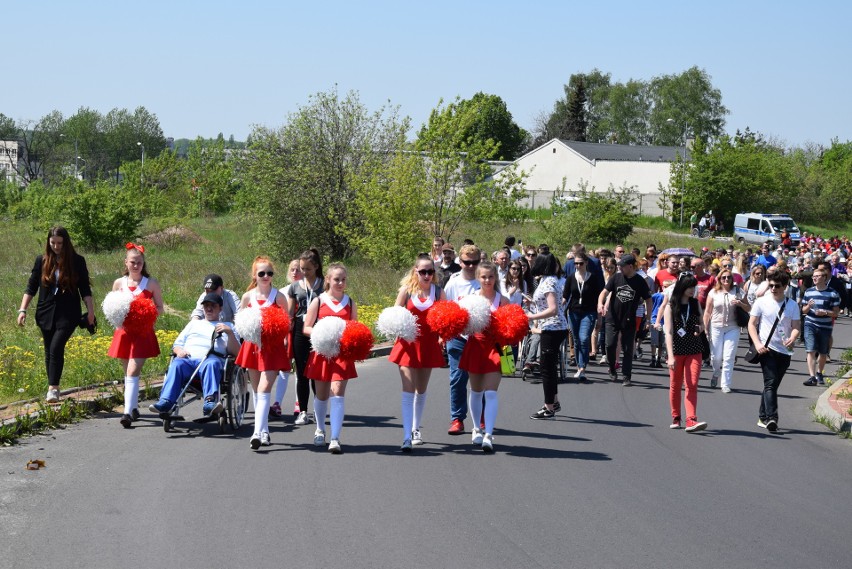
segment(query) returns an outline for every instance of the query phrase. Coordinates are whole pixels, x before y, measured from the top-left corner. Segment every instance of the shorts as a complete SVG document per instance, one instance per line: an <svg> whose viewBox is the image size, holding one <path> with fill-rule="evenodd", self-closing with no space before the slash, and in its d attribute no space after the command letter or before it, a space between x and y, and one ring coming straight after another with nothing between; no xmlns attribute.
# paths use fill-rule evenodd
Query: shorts
<svg viewBox="0 0 852 569"><path fill-rule="evenodd" d="M815 352L822 355L827 355L829 352L829 343L834 329L818 327L805 321L804 330L804 337L806 352L810 353Z"/></svg>

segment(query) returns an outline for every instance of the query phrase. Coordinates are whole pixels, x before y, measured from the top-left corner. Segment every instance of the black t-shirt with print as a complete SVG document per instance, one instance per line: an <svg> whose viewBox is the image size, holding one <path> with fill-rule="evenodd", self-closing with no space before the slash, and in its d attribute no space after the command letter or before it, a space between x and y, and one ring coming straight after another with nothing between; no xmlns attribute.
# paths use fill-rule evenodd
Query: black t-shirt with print
<svg viewBox="0 0 852 569"><path fill-rule="evenodd" d="M640 303L651 297L651 293L646 280L637 274L627 279L621 272L614 274L607 282L605 288L610 293L609 308L605 318L617 328L622 328L635 325L636 312Z"/></svg>

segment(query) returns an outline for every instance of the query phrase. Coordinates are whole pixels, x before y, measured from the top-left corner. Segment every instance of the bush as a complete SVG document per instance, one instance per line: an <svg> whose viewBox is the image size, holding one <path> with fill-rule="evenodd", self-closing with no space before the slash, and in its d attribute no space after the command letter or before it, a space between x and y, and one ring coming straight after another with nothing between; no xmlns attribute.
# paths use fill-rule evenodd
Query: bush
<svg viewBox="0 0 852 569"><path fill-rule="evenodd" d="M107 182L100 182L93 188L78 185L79 192L68 203L62 216L68 229L82 247L95 250L112 249L135 237L139 226L142 221L132 195L124 189Z"/></svg>
<svg viewBox="0 0 852 569"><path fill-rule="evenodd" d="M630 191L617 191L611 187L606 193L580 192L579 200L572 204L567 213L557 215L547 225L548 236L551 246L567 251L574 242L597 243L614 243L623 242L632 232L638 217L630 201Z"/></svg>

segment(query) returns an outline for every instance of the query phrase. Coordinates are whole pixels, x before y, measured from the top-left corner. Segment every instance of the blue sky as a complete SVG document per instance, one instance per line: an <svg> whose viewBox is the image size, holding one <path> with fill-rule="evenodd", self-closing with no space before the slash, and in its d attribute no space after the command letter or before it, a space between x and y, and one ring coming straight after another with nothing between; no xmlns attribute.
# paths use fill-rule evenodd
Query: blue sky
<svg viewBox="0 0 852 569"><path fill-rule="evenodd" d="M726 128L732 133L747 126L791 146L852 139L852 115L848 102L852 92L850 2L818 0L809 2L771 1L657 2L491 1L281 2L159 1L48 1L10 2L3 8L2 36L6 54L0 98L0 112L16 119L36 119L56 108L68 117L83 105L100 111L141 106L156 114L167 137L231 135L242 141L255 123L276 128L312 94L338 86L340 91L357 90L364 105L373 110L390 100L419 127L440 99L468 98L478 91L500 95L520 126L531 130L536 116L552 107L572 73L601 69L616 82L679 73L694 65L707 70L730 112Z"/></svg>

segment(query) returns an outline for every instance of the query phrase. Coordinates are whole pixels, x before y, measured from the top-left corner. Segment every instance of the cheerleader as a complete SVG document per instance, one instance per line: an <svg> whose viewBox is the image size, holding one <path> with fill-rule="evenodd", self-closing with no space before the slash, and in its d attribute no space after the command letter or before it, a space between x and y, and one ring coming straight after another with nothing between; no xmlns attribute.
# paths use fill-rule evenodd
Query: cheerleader
<svg viewBox="0 0 852 569"><path fill-rule="evenodd" d="M344 417L344 397L348 380L357 377L354 361L348 361L338 357L329 359L311 350L305 370L306 377L315 381L314 415L317 427L314 437L314 446L322 446L326 443L325 423L326 415L330 408L331 438L328 450L334 454L341 454L342 450L339 439ZM312 300L305 315L303 332L306 336L310 336L317 321L325 317L335 316L345 320L357 320L356 306L349 296L345 294L347 275L346 268L341 264L335 263L330 265L325 276L324 292Z"/></svg>
<svg viewBox="0 0 852 569"><path fill-rule="evenodd" d="M483 394L485 401L484 415L485 423L484 433L475 423L472 429L472 444L480 446L485 453L493 452L493 430L498 410L498 390L501 378L500 346L485 332L470 335L466 344L458 367L468 372L470 389L468 403L471 417L480 417L483 412ZM473 293L489 300L492 313L500 307L508 304L508 300L497 291L498 281L498 272L496 266L489 262L482 262L477 268L476 277L481 289Z"/></svg>
<svg viewBox="0 0 852 569"><path fill-rule="evenodd" d="M421 428L421 420L426 400L426 392L432 369L443 367L444 360L437 333L428 326L426 316L429 310L436 300L446 300L441 288L434 284L435 270L434 263L428 254L420 254L410 272L402 279L395 305L404 307L416 317L419 328L419 335L412 343L398 337L389 357L389 361L398 364L402 383L401 405L404 440L400 450L410 452L413 445L422 445Z"/></svg>
<svg viewBox="0 0 852 569"><path fill-rule="evenodd" d="M275 399L270 409L270 414L274 417L278 418L282 416L281 403L288 387L290 371L280 371L275 387ZM286 300L289 298L290 292L294 284L303 279L303 274L299 265L299 260L296 259L291 261L288 267L288 285L279 290L278 294ZM293 356L293 341L292 334L289 338L287 354L288 361L291 361ZM288 312L292 320L293 313L290 310L288 302Z"/></svg>
<svg viewBox="0 0 852 569"><path fill-rule="evenodd" d="M279 371L290 371L290 364L285 340L282 345L270 345L264 344L260 347L250 341L243 341L235 363L247 370L256 396L255 405L255 429L250 441L251 450L256 450L261 446L267 446L271 444L268 426L268 418L270 407L270 395ZM240 310L247 308L257 308L261 310L274 309L286 309L286 299L271 285L274 274L274 266L268 258L260 256L255 258L252 267L252 280L241 300Z"/></svg>
<svg viewBox="0 0 852 569"><path fill-rule="evenodd" d="M115 330L107 356L120 360L124 371L124 412L119 423L125 428L130 428L133 421L139 419L138 400L140 375L146 359L158 356L160 351L157 339L153 327L142 332L130 334L123 327ZM164 314L164 307L161 288L157 280L149 275L146 265L143 246L127 242L126 248L124 276L114 281L112 290L128 294L135 298L140 297L153 300L158 316Z"/></svg>

